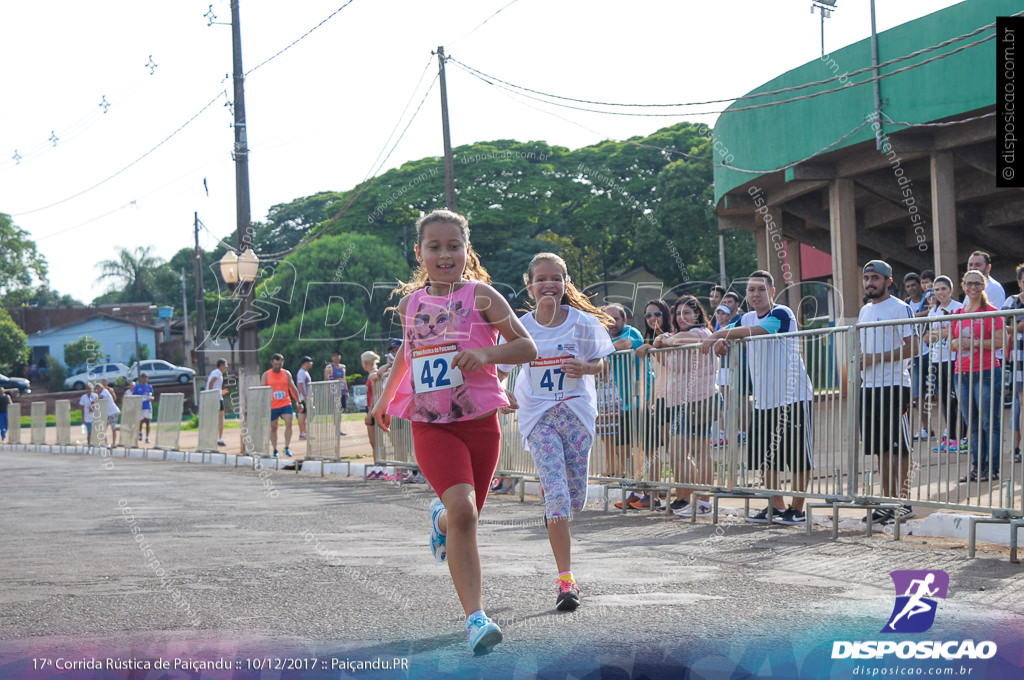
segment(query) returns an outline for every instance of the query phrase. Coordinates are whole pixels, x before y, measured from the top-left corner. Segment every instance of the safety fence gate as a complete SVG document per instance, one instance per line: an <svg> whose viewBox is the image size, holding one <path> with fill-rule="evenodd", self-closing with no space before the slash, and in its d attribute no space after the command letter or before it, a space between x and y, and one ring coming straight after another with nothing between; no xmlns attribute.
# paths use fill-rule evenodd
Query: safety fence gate
<svg viewBox="0 0 1024 680"><path fill-rule="evenodd" d="M307 390L306 415L307 449L306 460L314 460L335 461L340 459L340 434L342 425L341 390L341 381L320 381L310 383Z"/></svg>

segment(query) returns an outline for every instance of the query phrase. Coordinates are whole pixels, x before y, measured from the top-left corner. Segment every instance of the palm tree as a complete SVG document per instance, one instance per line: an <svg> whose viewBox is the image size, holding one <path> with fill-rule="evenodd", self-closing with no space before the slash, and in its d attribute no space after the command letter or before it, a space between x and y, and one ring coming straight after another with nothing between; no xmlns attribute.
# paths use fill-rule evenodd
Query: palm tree
<svg viewBox="0 0 1024 680"><path fill-rule="evenodd" d="M115 292L121 285L120 302L145 302L154 300L154 270L164 263L163 259L149 254L153 246L139 246L132 252L125 248L119 248L117 258L100 262L96 265L102 271L97 281L114 280L110 291Z"/></svg>

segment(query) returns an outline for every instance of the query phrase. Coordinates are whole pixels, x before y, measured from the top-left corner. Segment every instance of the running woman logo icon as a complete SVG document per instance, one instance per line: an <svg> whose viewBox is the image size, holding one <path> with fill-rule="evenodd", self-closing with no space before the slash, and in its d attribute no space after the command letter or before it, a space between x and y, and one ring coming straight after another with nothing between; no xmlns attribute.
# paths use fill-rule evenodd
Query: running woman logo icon
<svg viewBox="0 0 1024 680"><path fill-rule="evenodd" d="M938 604L937 598L946 599L949 583L949 574L942 570L898 570L890 572L895 588L896 596L893 612L888 622L881 632L886 633L920 633L929 630L933 624Z"/></svg>

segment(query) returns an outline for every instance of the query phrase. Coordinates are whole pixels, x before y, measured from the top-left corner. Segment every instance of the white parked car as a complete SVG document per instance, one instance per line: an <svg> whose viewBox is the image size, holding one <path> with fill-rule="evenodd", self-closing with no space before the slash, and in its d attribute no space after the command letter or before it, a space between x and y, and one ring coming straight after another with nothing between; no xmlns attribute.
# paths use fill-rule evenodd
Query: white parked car
<svg viewBox="0 0 1024 680"><path fill-rule="evenodd" d="M160 384L175 383L186 384L192 381L196 372L191 368L176 366L162 360L147 360L133 365L130 370L129 379L137 381L142 373L147 375L150 384Z"/></svg>
<svg viewBox="0 0 1024 680"><path fill-rule="evenodd" d="M355 385L351 387L351 400L350 402L356 411L361 412L367 412L367 386L365 385Z"/></svg>
<svg viewBox="0 0 1024 680"><path fill-rule="evenodd" d="M88 382L95 382L105 378L113 385L121 378L129 380L129 367L122 363L106 363L94 366L86 370L67 377L64 382L64 389L69 390L83 390Z"/></svg>

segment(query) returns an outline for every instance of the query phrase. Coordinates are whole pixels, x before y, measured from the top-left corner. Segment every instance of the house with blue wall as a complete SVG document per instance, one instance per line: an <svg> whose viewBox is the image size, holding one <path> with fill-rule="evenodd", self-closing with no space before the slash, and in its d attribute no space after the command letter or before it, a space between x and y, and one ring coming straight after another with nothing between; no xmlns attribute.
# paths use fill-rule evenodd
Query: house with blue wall
<svg viewBox="0 0 1024 680"><path fill-rule="evenodd" d="M135 323L111 316L99 314L92 318L37 332L29 335L27 342L34 358L48 354L64 365L64 346L88 335L97 340L106 361L120 362L130 366L132 358L136 356L136 342L140 348L144 346L148 348L148 357L155 358L161 331L159 327Z"/></svg>

